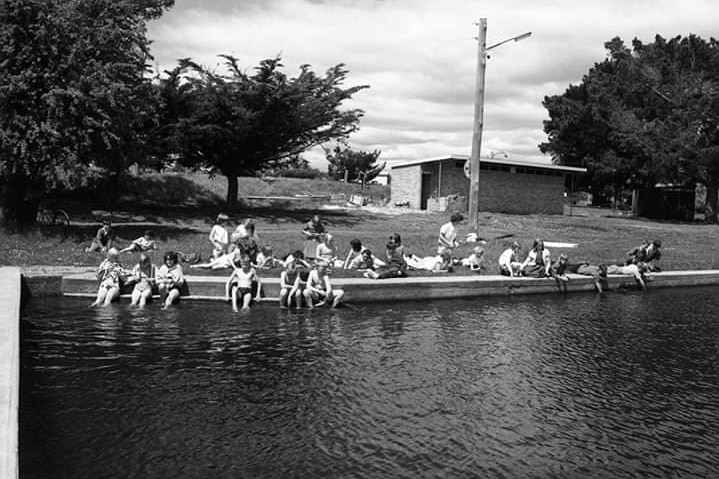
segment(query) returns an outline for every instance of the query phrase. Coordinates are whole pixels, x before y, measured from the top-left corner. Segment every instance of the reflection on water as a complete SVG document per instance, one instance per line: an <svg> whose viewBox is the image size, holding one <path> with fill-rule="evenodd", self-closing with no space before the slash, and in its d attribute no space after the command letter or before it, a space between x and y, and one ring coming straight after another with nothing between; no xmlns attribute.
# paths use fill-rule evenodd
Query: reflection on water
<svg viewBox="0 0 719 479"><path fill-rule="evenodd" d="M619 293L363 305L336 311L282 312L264 304L246 316L233 315L226 303L184 304L172 311L133 310L122 304L98 311L72 300L32 301L24 315L21 408L21 472L23 477L112 478L116 477L191 478L216 477L455 477L719 477L719 299L715 288Z"/></svg>

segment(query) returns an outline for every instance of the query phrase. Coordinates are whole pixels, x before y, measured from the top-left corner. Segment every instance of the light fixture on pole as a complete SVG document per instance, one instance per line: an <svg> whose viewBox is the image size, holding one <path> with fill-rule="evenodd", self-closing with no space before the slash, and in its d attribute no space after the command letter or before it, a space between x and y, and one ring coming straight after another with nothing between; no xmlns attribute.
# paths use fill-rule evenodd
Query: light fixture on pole
<svg viewBox="0 0 719 479"><path fill-rule="evenodd" d="M484 92L487 52L492 49L511 41L519 41L531 36L532 32L527 32L518 36L507 39L487 47L486 38L487 22L486 18L481 18L479 24L477 71L475 87L474 124L470 165L469 219L469 228L477 233L479 206L479 169L483 122Z"/></svg>

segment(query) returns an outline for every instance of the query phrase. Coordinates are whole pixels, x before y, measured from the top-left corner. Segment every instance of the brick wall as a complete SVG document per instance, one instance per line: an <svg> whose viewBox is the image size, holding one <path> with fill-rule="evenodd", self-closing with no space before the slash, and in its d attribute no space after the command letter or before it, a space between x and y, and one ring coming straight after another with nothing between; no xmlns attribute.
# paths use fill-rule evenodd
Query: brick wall
<svg viewBox="0 0 719 479"><path fill-rule="evenodd" d="M421 165L416 165L399 168L393 168L391 171L392 180L391 181L391 204L409 201L411 208L418 209L420 205L421 183Z"/></svg>
<svg viewBox="0 0 719 479"><path fill-rule="evenodd" d="M479 211L487 211L520 214L542 213L547 214L563 214L563 204L564 180L563 176L503 172L482 170L480 174L480 188Z"/></svg>

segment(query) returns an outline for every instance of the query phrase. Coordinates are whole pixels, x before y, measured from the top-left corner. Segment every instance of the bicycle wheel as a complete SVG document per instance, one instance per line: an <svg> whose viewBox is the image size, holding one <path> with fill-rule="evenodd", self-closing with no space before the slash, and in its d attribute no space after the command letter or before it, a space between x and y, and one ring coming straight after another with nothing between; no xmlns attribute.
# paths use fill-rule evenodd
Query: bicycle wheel
<svg viewBox="0 0 719 479"><path fill-rule="evenodd" d="M53 220L53 224L68 227L70 226L70 218L68 214L65 210L59 209L54 211Z"/></svg>
<svg viewBox="0 0 719 479"><path fill-rule="evenodd" d="M44 226L52 225L54 220L51 211L43 207L39 207L37 214L36 219L37 224Z"/></svg>

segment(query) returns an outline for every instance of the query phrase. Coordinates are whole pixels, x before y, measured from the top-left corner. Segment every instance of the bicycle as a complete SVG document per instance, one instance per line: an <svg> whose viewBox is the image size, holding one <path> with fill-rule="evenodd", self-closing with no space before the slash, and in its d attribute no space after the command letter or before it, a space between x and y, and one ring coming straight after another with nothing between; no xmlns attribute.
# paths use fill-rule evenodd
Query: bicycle
<svg viewBox="0 0 719 479"><path fill-rule="evenodd" d="M70 216L64 209L52 209L40 206L37 213L36 220L37 224L44 226L53 226L57 225L66 227L70 227Z"/></svg>

